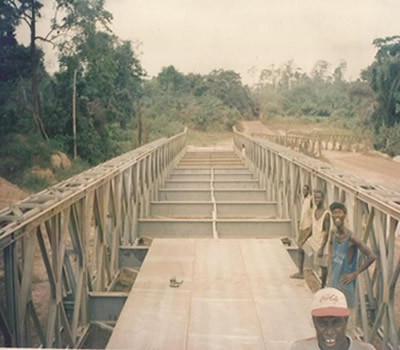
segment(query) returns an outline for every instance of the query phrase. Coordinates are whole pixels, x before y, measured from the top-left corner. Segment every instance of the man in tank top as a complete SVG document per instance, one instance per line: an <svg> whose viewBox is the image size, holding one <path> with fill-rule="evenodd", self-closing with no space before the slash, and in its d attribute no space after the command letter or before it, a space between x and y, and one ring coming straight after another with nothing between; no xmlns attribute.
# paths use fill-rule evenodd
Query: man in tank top
<svg viewBox="0 0 400 350"><path fill-rule="evenodd" d="M370 344L360 341L352 339L346 335L346 330L349 311L344 294L335 288L326 288L318 291L313 297L311 311L312 318L316 333L315 337L299 340L292 344L290 350L374 350L375 348Z"/></svg>
<svg viewBox="0 0 400 350"><path fill-rule="evenodd" d="M303 197L301 203L301 209L299 225L299 230L298 235L296 238L296 242L298 247L299 261L299 271L289 277L296 278L303 279L304 254L303 245L309 236L309 232L311 228L312 220L312 197L310 193L310 188L308 184L303 185Z"/></svg>
<svg viewBox="0 0 400 350"><path fill-rule="evenodd" d="M312 223L309 235L306 239L306 243L303 248L306 252L312 251L313 255L313 262L315 267L320 267L321 271L321 288L324 288L326 284L328 260L328 241L331 225L331 219L330 212L325 209L324 200L324 193L320 190L315 190L313 202L314 208L312 214Z"/></svg>
<svg viewBox="0 0 400 350"><path fill-rule="evenodd" d="M313 207L314 205L311 216L311 226L300 242L299 247L302 248L299 252L299 272L289 277L294 278L303 278L304 252L308 255L313 255L314 262L314 266L321 268L321 288L325 287L327 275L328 251L328 239L330 228L330 215L329 211L325 209L324 202L324 193L320 190L315 190L314 192Z"/></svg>
<svg viewBox="0 0 400 350"><path fill-rule="evenodd" d="M347 214L347 209L343 203L338 202L334 202L329 206L332 216L334 226L329 244L329 257L328 265L329 275L328 286L333 287L343 292L346 297L347 303L350 310L350 315L348 323L348 333L353 336L355 326L354 321L356 303L355 298L356 279L359 274L365 270L377 259L371 249L354 235L349 229L345 227L345 221ZM367 258L359 267L357 266L358 258L358 251L361 251Z"/></svg>
<svg viewBox="0 0 400 350"><path fill-rule="evenodd" d="M309 185L305 184L303 187L303 196L301 204L301 210L299 226L299 234L298 241L302 241L307 234L311 226L312 220L312 197L310 191Z"/></svg>

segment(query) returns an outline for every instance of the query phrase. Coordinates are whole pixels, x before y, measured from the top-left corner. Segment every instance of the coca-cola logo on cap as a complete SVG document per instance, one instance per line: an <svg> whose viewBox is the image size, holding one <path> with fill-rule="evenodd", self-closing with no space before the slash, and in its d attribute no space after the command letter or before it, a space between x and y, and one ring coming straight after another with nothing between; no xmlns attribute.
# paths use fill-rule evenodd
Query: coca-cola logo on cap
<svg viewBox="0 0 400 350"><path fill-rule="evenodd" d="M323 303L330 302L335 303L339 302L339 299L337 295L333 294L327 294L329 295L325 295L320 298L320 302Z"/></svg>

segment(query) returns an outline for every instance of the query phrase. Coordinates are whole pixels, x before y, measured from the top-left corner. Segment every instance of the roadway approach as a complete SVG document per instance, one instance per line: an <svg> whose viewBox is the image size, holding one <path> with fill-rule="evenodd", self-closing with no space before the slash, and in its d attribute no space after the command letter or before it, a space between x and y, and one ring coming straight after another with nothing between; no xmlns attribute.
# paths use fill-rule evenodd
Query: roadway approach
<svg viewBox="0 0 400 350"><path fill-rule="evenodd" d="M266 200L266 189L260 186L260 181L250 172L242 158L230 149L208 148L187 148L185 154L170 173L164 187L158 192L158 200L150 204L150 218L139 220L138 229L141 236L153 238L152 243L110 338L106 349L161 349L165 350L208 349L269 349L280 350L289 349L292 342L315 334L310 315L312 293L304 281L291 279L289 275L296 271L296 267L280 238L290 236L291 221L278 219L276 203Z"/></svg>

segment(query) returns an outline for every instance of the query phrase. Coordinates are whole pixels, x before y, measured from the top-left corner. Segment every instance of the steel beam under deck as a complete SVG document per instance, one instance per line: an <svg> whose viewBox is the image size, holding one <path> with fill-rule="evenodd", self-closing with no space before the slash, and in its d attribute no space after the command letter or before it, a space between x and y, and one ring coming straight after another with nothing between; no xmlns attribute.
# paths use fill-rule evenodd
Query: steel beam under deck
<svg viewBox="0 0 400 350"><path fill-rule="evenodd" d="M152 217L201 217L212 218L213 202L202 202L198 201L194 202L182 201L161 201L157 202L152 202L150 208ZM222 218L237 218L241 217L254 218L258 217L267 218L272 218L277 217L276 202L225 202L219 201L216 207L217 211L217 217Z"/></svg>
<svg viewBox="0 0 400 350"><path fill-rule="evenodd" d="M213 180L213 187L216 189L224 188L225 189L233 189L237 188L242 189L255 189L259 188L259 181L255 179L247 180L242 180L232 179L232 177L228 180ZM189 188L187 189L194 188L211 188L210 180L200 180L194 181L191 179L186 179L184 180L167 180L165 183L165 188L170 189Z"/></svg>
<svg viewBox="0 0 400 350"><path fill-rule="evenodd" d="M264 189L217 189L213 191L217 201L247 202L252 201L263 202L267 201L267 195ZM159 192L159 196L160 200L173 201L191 201L195 200L202 201L207 201L211 200L211 190L207 189L161 189Z"/></svg>
<svg viewBox="0 0 400 350"><path fill-rule="evenodd" d="M170 175L177 174L211 174L211 170L212 169L203 167L193 168L187 168L183 167L178 164L178 165L173 171ZM248 168L244 167L237 168L221 167L222 166L215 168L214 167L213 172L216 176L220 174L231 174L235 175L240 174L252 174L249 170Z"/></svg>
<svg viewBox="0 0 400 350"><path fill-rule="evenodd" d="M213 238L213 222L215 222L217 231L220 238L267 238L286 237L290 235L291 224L290 220L274 219L220 219L214 220L205 218L197 219L179 219L170 218L166 219L143 219L139 220L139 234L148 237L161 237L168 238L179 237L186 238L190 237L201 238Z"/></svg>

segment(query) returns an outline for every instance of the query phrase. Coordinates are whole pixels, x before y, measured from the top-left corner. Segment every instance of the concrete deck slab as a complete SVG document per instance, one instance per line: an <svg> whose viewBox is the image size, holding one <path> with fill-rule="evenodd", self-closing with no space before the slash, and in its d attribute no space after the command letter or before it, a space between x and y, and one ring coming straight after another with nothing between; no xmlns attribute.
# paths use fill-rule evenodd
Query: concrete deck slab
<svg viewBox="0 0 400 350"><path fill-rule="evenodd" d="M238 239L231 240L155 239L150 249L108 344L107 349L158 349L162 350L213 349L260 349L288 350L292 341L314 335L310 317L311 292L306 288L304 281L290 279L288 275L297 269L279 239L258 240ZM168 287L171 276L184 281L179 288Z"/></svg>

